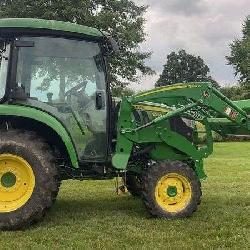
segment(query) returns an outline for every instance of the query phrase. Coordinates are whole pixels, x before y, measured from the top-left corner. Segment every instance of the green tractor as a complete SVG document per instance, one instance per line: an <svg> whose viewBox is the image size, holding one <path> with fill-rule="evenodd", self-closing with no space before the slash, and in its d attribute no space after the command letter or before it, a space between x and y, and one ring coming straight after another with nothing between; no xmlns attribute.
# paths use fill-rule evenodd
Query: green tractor
<svg viewBox="0 0 250 250"><path fill-rule="evenodd" d="M1 51L0 80L0 229L9 230L24 228L42 219L56 199L62 180L73 179L83 180L92 179L110 179L118 176L122 177L125 186L131 194L142 198L148 211L154 216L166 218L178 218L190 216L197 208L201 201L201 187L200 180L206 177L203 168L203 159L213 152L212 129L221 134L249 134L249 123L246 111L250 105L246 102L241 102L236 105L207 83L180 84L158 88L116 101L111 96L106 59L116 48L115 42L107 35L94 28L68 23L36 19L0 19L0 46ZM205 139L201 140L200 125L202 125Z"/></svg>

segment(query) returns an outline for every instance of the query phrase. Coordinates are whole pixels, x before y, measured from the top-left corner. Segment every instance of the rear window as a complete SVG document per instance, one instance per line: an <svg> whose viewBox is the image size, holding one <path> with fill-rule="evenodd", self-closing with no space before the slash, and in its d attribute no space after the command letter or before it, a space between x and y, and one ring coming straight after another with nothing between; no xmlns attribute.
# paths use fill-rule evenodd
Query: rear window
<svg viewBox="0 0 250 250"><path fill-rule="evenodd" d="M2 99L4 97L6 88L7 72L8 68L9 55L10 45L5 46L3 43L1 46L0 44L0 99Z"/></svg>

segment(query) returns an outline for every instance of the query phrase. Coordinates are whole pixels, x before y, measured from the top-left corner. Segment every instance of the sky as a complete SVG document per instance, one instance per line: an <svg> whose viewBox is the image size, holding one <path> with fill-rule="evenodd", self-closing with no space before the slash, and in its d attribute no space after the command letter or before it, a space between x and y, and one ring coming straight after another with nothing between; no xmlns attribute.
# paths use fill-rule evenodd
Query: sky
<svg viewBox="0 0 250 250"><path fill-rule="evenodd" d="M234 76L234 71L232 66L228 65L225 56L230 54L229 44L234 40L241 37L242 24L248 14L250 16L250 0L133 0L139 5L149 5L148 10L145 15L146 21L145 26L145 30L147 34L147 39L141 46L142 51L152 51L151 59L147 60L147 64L156 71L156 75L144 77L141 84L132 84L131 87L136 90L147 89L153 88L155 83L163 69L163 65L165 64L167 55L173 51L177 51L184 48L188 53L201 56L209 67L213 78L223 86L230 86L237 83L237 77Z"/></svg>

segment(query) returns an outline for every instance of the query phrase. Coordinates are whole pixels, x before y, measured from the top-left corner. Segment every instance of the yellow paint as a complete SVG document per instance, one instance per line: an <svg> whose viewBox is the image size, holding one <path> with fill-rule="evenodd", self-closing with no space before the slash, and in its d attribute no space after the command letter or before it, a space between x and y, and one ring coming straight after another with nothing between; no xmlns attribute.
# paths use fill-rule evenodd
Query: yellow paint
<svg viewBox="0 0 250 250"><path fill-rule="evenodd" d="M154 106L146 104L135 104L137 105L133 105L133 106L135 109L149 111L163 113L169 112L172 110L168 108Z"/></svg>
<svg viewBox="0 0 250 250"><path fill-rule="evenodd" d="M148 95L157 93L167 91L179 89L188 88L200 87L200 85L190 84L173 84L175 85L170 85L154 89L154 90L143 93L136 96L137 97L141 97L146 96Z"/></svg>
<svg viewBox="0 0 250 250"><path fill-rule="evenodd" d="M26 204L32 195L35 185L35 177L32 168L27 161L20 157L15 155L9 154L1 154L0 157L0 213L6 213L14 211ZM2 176L8 173L12 173L16 177L16 181L14 185L10 187L5 187L1 182Z"/></svg>
<svg viewBox="0 0 250 250"><path fill-rule="evenodd" d="M158 182L155 189L155 196L157 204L164 210L167 212L172 213L176 213L180 212L187 207L191 200L192 194L192 190L191 185L188 179L185 177L176 173L169 173L161 178ZM176 196L172 197L167 194L167 191L169 187L175 187L177 191L177 192Z"/></svg>

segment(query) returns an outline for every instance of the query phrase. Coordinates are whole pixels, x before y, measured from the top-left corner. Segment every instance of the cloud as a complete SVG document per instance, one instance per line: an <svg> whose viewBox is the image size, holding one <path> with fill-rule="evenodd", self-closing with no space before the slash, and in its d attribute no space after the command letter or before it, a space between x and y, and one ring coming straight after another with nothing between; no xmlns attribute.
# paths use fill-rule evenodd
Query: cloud
<svg viewBox="0 0 250 250"><path fill-rule="evenodd" d="M133 88L152 88L156 79L161 72L167 56L171 51L176 51L180 49L184 49L188 52L202 57L210 68L212 76L222 85L235 83L237 80L234 75L233 68L228 66L225 58L230 52L229 45L235 38L239 38L241 35L242 24L245 18L250 12L250 0L156 0L133 0L140 5L149 5L148 11L145 17L147 20L145 27L148 36L146 42L142 44L142 49L146 51L150 50L154 51L152 57L147 63L159 74L157 76L143 78L143 84Z"/></svg>
<svg viewBox="0 0 250 250"><path fill-rule="evenodd" d="M153 3L152 5L152 1L148 1L154 9L162 13L163 14L167 12L172 12L176 14L174 15L182 15L187 16L200 15L206 11L206 5L205 1L201 0L158 0Z"/></svg>

